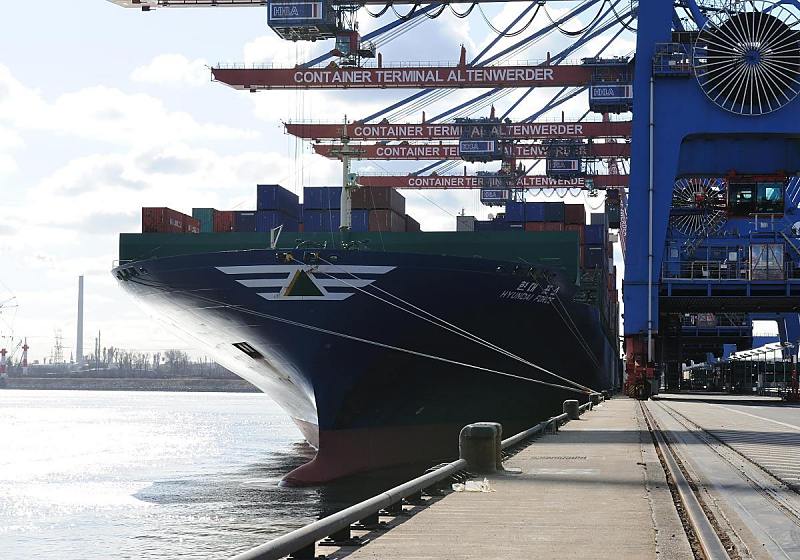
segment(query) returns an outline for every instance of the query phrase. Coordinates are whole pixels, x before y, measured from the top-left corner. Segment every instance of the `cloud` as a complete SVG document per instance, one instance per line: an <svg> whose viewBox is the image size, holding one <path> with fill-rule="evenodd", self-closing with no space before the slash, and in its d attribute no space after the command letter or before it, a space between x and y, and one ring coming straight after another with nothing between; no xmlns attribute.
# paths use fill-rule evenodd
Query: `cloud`
<svg viewBox="0 0 800 560"><path fill-rule="evenodd" d="M131 73L130 78L133 82L154 84L168 86L183 86L198 87L210 82L210 72L207 61L203 59L189 60L186 56L179 54L163 54L155 57L149 64L138 67Z"/></svg>
<svg viewBox="0 0 800 560"><path fill-rule="evenodd" d="M47 100L39 91L29 88L15 78L6 66L0 65L0 90L6 93L0 96L0 125L10 126L19 132L32 131L43 131L68 136L129 146L138 146L185 141L252 140L261 136L257 131L240 129L218 124L200 123L188 113L180 111L170 111L160 99L144 94L130 94L119 89L103 86L93 86L63 94L51 101Z"/></svg>

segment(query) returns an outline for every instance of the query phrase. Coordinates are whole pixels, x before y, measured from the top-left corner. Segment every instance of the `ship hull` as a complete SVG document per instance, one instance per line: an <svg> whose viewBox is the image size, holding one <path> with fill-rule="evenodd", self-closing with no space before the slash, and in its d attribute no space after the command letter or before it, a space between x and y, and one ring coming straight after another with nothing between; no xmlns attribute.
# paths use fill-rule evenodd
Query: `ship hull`
<svg viewBox="0 0 800 560"><path fill-rule="evenodd" d="M615 353L601 326L597 308L573 302L571 282L550 271L484 259L359 251L265 251L253 250L161 258L128 263L114 270L122 286L147 308L207 354L268 394L290 415L306 439L319 450L315 459L286 476L293 485L321 483L354 473L398 464L443 460L457 455L457 433L463 425L477 421L498 421L509 435L559 412L565 398L588 399L582 386L597 390L613 388L616 363Z"/></svg>

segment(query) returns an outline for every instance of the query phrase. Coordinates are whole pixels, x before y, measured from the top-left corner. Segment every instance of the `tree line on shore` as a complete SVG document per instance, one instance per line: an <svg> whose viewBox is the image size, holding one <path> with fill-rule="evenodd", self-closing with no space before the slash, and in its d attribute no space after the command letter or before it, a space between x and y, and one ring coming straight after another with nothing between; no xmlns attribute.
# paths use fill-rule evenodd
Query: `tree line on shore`
<svg viewBox="0 0 800 560"><path fill-rule="evenodd" d="M20 360L16 359L9 364L8 373L9 377L20 377L25 376L34 377L43 376L88 377L119 378L124 377L155 378L194 378L221 379L238 378L236 375L213 361L193 359L183 350L172 349L161 352L141 352L121 349L113 347L108 347L85 357L83 364L69 363L30 364L25 374Z"/></svg>

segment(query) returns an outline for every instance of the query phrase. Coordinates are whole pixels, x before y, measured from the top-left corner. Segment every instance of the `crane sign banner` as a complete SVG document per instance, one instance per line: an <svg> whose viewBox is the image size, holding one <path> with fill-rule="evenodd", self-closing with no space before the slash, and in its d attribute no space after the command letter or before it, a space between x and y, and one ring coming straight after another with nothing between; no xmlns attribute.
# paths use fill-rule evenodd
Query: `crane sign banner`
<svg viewBox="0 0 800 560"><path fill-rule="evenodd" d="M351 159L368 160L457 160L462 158L458 144L400 144L396 145L374 144L363 144L358 146L350 145L354 152ZM630 144L624 143L583 144L578 152L581 157L598 158L630 158ZM505 156L517 159L540 160L553 155L553 148L543 144L516 144L504 147ZM343 147L339 145L327 144L317 144L313 146L316 153L329 158L337 158ZM556 147L555 155L559 155L559 151ZM570 149L574 151L575 147L570 145Z"/></svg>
<svg viewBox="0 0 800 560"><path fill-rule="evenodd" d="M385 122L370 124L356 122L348 124L346 128L341 124L295 123L285 123L286 132L291 135L306 139L340 139L345 135L352 141L371 141L458 140L462 135L462 125L426 123L416 124L392 124ZM580 138L631 137L631 121L610 121L608 122L554 122L504 123L499 126L499 138L513 140L531 140L543 138L556 138L561 139Z"/></svg>
<svg viewBox="0 0 800 560"><path fill-rule="evenodd" d="M579 65L479 67L462 65L452 66L384 67L339 67L334 65L317 68L211 68L214 79L237 89L251 90L266 89L326 89L349 88L408 89L431 88L479 88L562 87L585 86L591 82L592 69Z"/></svg>
<svg viewBox="0 0 800 560"><path fill-rule="evenodd" d="M365 176L358 177L358 184L365 187L376 187L406 189L469 189L498 188L505 178L494 175L448 175L438 176L434 175L424 176ZM525 189L530 188L587 188L587 179L592 180L595 188L623 187L628 186L628 175L594 175L596 176L558 179L545 176L520 176L513 188Z"/></svg>

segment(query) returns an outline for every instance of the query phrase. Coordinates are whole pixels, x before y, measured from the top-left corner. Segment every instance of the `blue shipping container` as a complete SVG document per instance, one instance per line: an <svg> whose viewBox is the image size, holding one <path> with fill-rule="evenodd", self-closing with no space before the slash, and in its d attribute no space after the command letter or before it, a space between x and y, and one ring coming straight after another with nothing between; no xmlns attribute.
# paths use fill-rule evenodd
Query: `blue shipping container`
<svg viewBox="0 0 800 560"><path fill-rule="evenodd" d="M506 203L505 218L507 221L516 222L524 222L525 220L524 216L525 212L525 202L518 202L510 201Z"/></svg>
<svg viewBox="0 0 800 560"><path fill-rule="evenodd" d="M584 243L588 245L600 245L605 246L606 240L606 227L603 225L585 225Z"/></svg>
<svg viewBox="0 0 800 560"><path fill-rule="evenodd" d="M304 198L303 203L304 209L314 209L321 210L336 209L340 208L341 187L305 187L303 193Z"/></svg>
<svg viewBox="0 0 800 560"><path fill-rule="evenodd" d="M236 211L234 214L234 232L256 232L256 211Z"/></svg>
<svg viewBox="0 0 800 560"><path fill-rule="evenodd" d="M361 209L353 209L351 215L351 229L355 232L365 232L369 231L369 210Z"/></svg>
<svg viewBox="0 0 800 560"><path fill-rule="evenodd" d="M339 230L341 221L340 209L330 210L325 210L309 209L304 211L304 231L309 232L334 232ZM369 210L352 210L351 217L351 227L353 232L365 232L369 231Z"/></svg>
<svg viewBox="0 0 800 560"><path fill-rule="evenodd" d="M284 231L296 232L299 231L299 222L296 217L288 215L276 210L259 210L256 214L256 231L261 232L268 232L273 229L282 225Z"/></svg>
<svg viewBox="0 0 800 560"><path fill-rule="evenodd" d="M294 193L286 189L279 185L257 185L257 210L277 210L294 217L299 217L299 197Z"/></svg>
<svg viewBox="0 0 800 560"><path fill-rule="evenodd" d="M330 210L308 209L304 208L304 232L327 232L338 231L340 224L340 214L338 210L328 211Z"/></svg>
<svg viewBox="0 0 800 560"><path fill-rule="evenodd" d="M591 269L599 268L600 269L604 268L606 264L606 259L605 252L601 246L586 246L584 249L584 268Z"/></svg>
<svg viewBox="0 0 800 560"><path fill-rule="evenodd" d="M544 210L544 221L549 222L554 222L563 223L565 214L565 204L562 202L552 202L548 203L545 203Z"/></svg>
<svg viewBox="0 0 800 560"><path fill-rule="evenodd" d="M506 206L505 220L508 222L541 222L546 221L545 216L545 207L550 203L536 202L509 202ZM563 215L563 207L562 209L562 217Z"/></svg>

